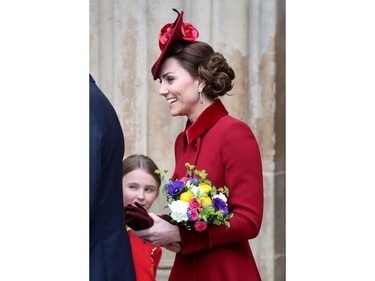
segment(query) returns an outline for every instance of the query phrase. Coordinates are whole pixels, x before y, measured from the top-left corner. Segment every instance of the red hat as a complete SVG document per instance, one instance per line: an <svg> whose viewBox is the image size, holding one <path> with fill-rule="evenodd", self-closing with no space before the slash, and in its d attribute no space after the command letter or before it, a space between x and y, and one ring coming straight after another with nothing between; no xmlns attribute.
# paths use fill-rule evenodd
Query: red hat
<svg viewBox="0 0 375 281"><path fill-rule="evenodd" d="M179 13L176 9L172 9L178 14L178 16L174 23L170 23L165 25L161 30L159 36L159 46L161 50L161 54L153 66L151 70L154 80L157 80L161 64L163 61L164 57L171 45L179 39L187 41L194 42L199 35L199 33L197 29L189 23L183 23L183 18L184 10Z"/></svg>

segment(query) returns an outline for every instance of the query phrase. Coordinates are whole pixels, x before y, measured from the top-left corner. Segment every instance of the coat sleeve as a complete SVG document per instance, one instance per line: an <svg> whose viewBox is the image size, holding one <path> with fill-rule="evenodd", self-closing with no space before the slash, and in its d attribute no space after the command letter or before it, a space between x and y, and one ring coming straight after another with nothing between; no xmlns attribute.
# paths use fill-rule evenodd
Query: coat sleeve
<svg viewBox="0 0 375 281"><path fill-rule="evenodd" d="M95 214L98 203L102 178L101 177L102 173L102 169L101 165L102 161L101 152L102 140L102 136L101 132L98 117L97 119L99 105L98 104L97 99L94 94L90 94L90 153L89 157L90 163L90 184L89 182L90 190L90 214L90 219L95 218Z"/></svg>
<svg viewBox="0 0 375 281"><path fill-rule="evenodd" d="M182 254L188 254L194 252L212 248L216 246L239 242L254 238L258 235L261 226L263 211L263 182L261 158L259 148L255 137L249 127L244 122L235 122L223 130L220 140L220 148L225 184L230 189L230 195L228 199L229 211L234 213L233 218L229 220L230 224L229 230L224 226L209 226L207 231L199 232L201 233L186 230L180 226L180 233L182 240Z"/></svg>

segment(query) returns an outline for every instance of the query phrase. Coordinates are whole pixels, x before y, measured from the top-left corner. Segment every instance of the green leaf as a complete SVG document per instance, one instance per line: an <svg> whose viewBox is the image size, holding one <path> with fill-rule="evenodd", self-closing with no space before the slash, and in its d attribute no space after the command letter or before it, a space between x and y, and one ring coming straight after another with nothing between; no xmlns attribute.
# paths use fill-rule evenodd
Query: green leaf
<svg viewBox="0 0 375 281"><path fill-rule="evenodd" d="M227 229L230 228L230 223L226 221L224 221L224 223Z"/></svg>
<svg viewBox="0 0 375 281"><path fill-rule="evenodd" d="M218 192L222 192L228 199L229 195L229 189L225 186L223 187L221 187L217 189Z"/></svg>
<svg viewBox="0 0 375 281"><path fill-rule="evenodd" d="M168 170L166 169L163 170L157 169L153 172L156 174L160 175L161 181L162 182L164 182L165 176L167 174Z"/></svg>
<svg viewBox="0 0 375 281"><path fill-rule="evenodd" d="M167 191L168 193L168 184L165 184L162 188L162 194L166 196L168 196Z"/></svg>
<svg viewBox="0 0 375 281"><path fill-rule="evenodd" d="M234 215L233 213L229 213L225 218L225 220L227 220L231 219Z"/></svg>
<svg viewBox="0 0 375 281"><path fill-rule="evenodd" d="M194 170L195 168L195 166L190 164L191 163L186 162L188 163L185 163L185 167L186 167L190 170Z"/></svg>

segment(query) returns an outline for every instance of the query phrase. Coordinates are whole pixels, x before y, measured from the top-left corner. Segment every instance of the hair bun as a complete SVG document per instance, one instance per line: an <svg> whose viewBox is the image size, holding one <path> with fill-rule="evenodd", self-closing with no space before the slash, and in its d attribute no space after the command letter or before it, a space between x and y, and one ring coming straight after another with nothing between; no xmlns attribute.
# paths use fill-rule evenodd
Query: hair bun
<svg viewBox="0 0 375 281"><path fill-rule="evenodd" d="M234 71L228 64L226 60L222 54L215 52L210 55L205 62L204 62L199 66L198 71L199 76L206 81L206 85L204 89L204 93L210 98L214 99L220 96L227 94L233 87L232 81L235 77Z"/></svg>

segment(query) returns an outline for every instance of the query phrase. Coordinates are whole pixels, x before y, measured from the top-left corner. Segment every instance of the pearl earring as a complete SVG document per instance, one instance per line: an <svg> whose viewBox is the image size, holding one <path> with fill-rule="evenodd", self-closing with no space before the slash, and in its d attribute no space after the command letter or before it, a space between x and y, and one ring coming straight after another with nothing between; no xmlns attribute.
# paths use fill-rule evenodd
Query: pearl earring
<svg viewBox="0 0 375 281"><path fill-rule="evenodd" d="M203 104L202 95L202 89L200 88L198 88L198 92L200 97L200 104Z"/></svg>

